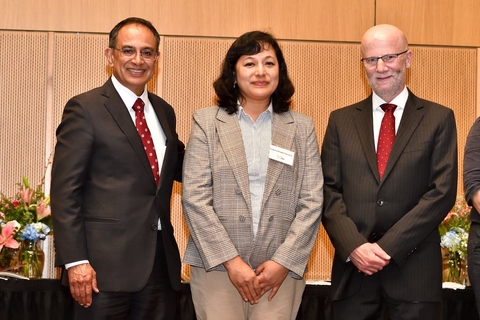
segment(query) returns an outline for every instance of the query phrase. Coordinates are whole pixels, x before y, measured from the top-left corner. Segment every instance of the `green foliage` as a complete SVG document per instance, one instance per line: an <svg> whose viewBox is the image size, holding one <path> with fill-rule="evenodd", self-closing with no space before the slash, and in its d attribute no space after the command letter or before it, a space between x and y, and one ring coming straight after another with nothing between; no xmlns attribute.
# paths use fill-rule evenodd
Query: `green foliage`
<svg viewBox="0 0 480 320"><path fill-rule="evenodd" d="M454 206L439 226L439 231L441 236L445 235L448 231L459 228L463 230L468 233L470 229L470 221L469 219L471 208L463 197L457 197L457 199Z"/></svg>

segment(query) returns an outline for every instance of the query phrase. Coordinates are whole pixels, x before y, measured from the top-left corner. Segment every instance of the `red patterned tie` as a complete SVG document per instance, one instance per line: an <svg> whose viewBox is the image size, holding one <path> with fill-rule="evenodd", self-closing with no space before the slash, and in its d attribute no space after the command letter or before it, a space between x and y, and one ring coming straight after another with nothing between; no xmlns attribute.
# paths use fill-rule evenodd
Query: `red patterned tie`
<svg viewBox="0 0 480 320"><path fill-rule="evenodd" d="M386 166L395 138L395 119L393 113L397 106L393 104L383 104L380 106L384 112L378 139L377 152L377 163L380 179L382 179Z"/></svg>
<svg viewBox="0 0 480 320"><path fill-rule="evenodd" d="M136 117L136 127L141 139L151 167L156 184L158 184L159 178L158 162L152 138L146 122L144 111L144 103L139 97L134 104L133 107Z"/></svg>

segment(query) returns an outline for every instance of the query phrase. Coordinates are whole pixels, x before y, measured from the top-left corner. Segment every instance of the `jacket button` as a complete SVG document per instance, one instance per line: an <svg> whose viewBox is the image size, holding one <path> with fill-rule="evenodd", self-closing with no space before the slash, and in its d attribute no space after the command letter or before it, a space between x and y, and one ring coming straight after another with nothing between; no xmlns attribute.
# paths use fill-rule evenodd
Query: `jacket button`
<svg viewBox="0 0 480 320"><path fill-rule="evenodd" d="M272 214L269 218L269 220L270 222L274 220L274 216Z"/></svg>
<svg viewBox="0 0 480 320"><path fill-rule="evenodd" d="M282 193L281 189L276 189L275 192L276 195L280 195Z"/></svg>
<svg viewBox="0 0 480 320"><path fill-rule="evenodd" d="M156 224L152 224L151 227L152 230L154 231L158 231L158 225Z"/></svg>
<svg viewBox="0 0 480 320"><path fill-rule="evenodd" d="M384 205L384 201L380 199L378 200L377 201L377 205L379 206L383 206Z"/></svg>
<svg viewBox="0 0 480 320"><path fill-rule="evenodd" d="M245 215L241 215L239 218L240 221L243 222L247 219L246 218Z"/></svg>

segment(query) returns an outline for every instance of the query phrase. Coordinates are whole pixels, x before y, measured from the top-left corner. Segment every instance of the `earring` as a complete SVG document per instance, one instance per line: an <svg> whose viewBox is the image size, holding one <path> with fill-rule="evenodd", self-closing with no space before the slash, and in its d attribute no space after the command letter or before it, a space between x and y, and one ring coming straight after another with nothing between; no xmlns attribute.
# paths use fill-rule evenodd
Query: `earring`
<svg viewBox="0 0 480 320"><path fill-rule="evenodd" d="M233 85L234 90L236 87L236 80Z"/></svg>

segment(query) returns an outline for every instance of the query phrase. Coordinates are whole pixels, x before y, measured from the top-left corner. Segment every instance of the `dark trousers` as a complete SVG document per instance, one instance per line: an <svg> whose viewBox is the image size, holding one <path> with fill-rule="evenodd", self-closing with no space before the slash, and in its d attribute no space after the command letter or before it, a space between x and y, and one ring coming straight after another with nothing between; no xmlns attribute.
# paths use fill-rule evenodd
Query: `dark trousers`
<svg viewBox="0 0 480 320"><path fill-rule="evenodd" d="M169 278L161 232L158 232L157 240L156 255L152 272L146 285L140 292L107 292L93 293L93 298L92 305L87 308L82 307L76 303L74 308L75 320L175 320L177 292L172 289Z"/></svg>
<svg viewBox="0 0 480 320"><path fill-rule="evenodd" d="M476 302L476 307L480 318L480 223L476 222L472 222L471 224L468 241L468 274L471 285L474 291Z"/></svg>
<svg viewBox="0 0 480 320"><path fill-rule="evenodd" d="M338 320L354 319L357 320L383 320L387 319L392 320L442 320L442 302L398 301L387 296L383 290L381 283L380 275L375 274L371 276L365 276L361 289L358 293L346 299L333 302L333 319Z"/></svg>

